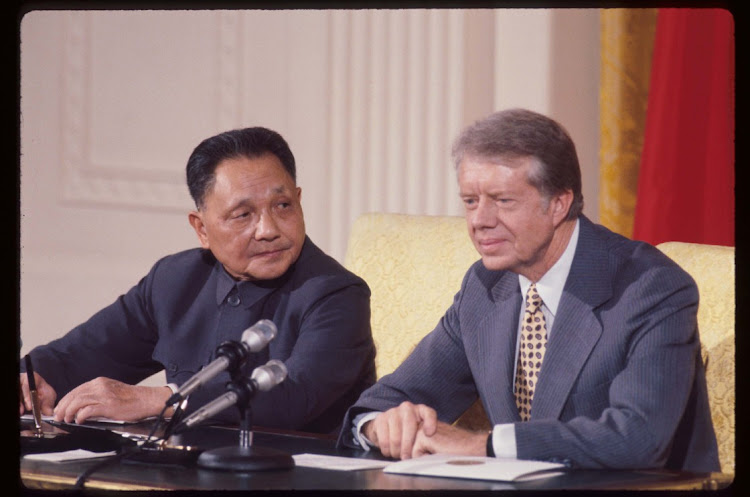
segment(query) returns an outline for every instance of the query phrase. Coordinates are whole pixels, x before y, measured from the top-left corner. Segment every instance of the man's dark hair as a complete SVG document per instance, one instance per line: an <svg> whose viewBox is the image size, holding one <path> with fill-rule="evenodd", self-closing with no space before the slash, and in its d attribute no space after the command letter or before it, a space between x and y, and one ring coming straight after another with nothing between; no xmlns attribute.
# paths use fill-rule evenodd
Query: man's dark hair
<svg viewBox="0 0 750 497"><path fill-rule="evenodd" d="M494 113L466 128L457 139L453 148L453 160L457 170L464 157L473 156L491 161L529 157L536 158L536 164L531 168L528 179L529 183L536 188L547 198L568 190L573 192L574 197L566 220L576 219L583 209L583 202L581 174L575 146L567 131L556 121L538 113L523 109L510 109Z"/></svg>
<svg viewBox="0 0 750 497"><path fill-rule="evenodd" d="M202 208L206 194L212 189L215 179L215 169L223 160L245 157L249 159L254 159L268 153L275 155L296 184L296 167L294 157L287 143L281 135L274 131L261 127L251 127L227 131L204 140L194 149L187 162L186 171L188 188L197 208Z"/></svg>

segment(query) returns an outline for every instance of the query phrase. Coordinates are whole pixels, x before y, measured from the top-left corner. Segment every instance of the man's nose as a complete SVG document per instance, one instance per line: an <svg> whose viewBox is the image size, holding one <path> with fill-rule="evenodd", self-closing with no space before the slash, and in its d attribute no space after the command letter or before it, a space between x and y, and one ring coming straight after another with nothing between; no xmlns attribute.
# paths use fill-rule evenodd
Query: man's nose
<svg viewBox="0 0 750 497"><path fill-rule="evenodd" d="M497 209L494 203L488 199L481 198L478 202L476 209L472 213L471 223L473 228L478 229L487 228L491 228L497 225L498 221L497 214Z"/></svg>
<svg viewBox="0 0 750 497"><path fill-rule="evenodd" d="M260 214L255 231L255 239L260 240L267 240L276 238L279 234L279 230L278 225L273 215L269 212L264 210Z"/></svg>

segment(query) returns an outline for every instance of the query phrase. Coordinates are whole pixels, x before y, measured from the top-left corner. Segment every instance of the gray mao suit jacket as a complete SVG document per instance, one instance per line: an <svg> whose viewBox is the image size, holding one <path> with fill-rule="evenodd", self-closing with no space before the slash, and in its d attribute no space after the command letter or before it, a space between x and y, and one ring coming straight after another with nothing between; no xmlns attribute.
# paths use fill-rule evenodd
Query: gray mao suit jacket
<svg viewBox="0 0 750 497"><path fill-rule="evenodd" d="M363 280L348 271L306 238L299 258L284 275L274 280L237 282L231 278L210 251L195 248L161 258L140 282L112 303L62 337L30 351L36 369L53 387L60 398L81 383L103 376L134 384L163 369L168 382L181 385L213 360L220 345L226 341L241 341L243 331L261 319L271 319L278 328L277 336L262 350L251 354L238 371L239 377L249 377L254 369L272 359L283 361L289 373L282 383L269 391L258 393L252 400L252 421L257 426L328 433L337 432L346 410L375 379L375 349L370 330L370 290ZM186 413L190 413L225 393L231 378L229 372L223 372L190 395ZM239 421L239 410L233 407L215 415L211 421L233 423Z"/></svg>
<svg viewBox="0 0 750 497"><path fill-rule="evenodd" d="M440 420L453 423L479 396L492 424L515 423L517 454L520 459L563 461L574 467L601 468L642 468L661 467L700 471L719 470L717 446L711 421L697 325L698 291L691 277L653 246L629 240L581 217L579 241L554 321L535 394L531 420L521 422L514 403L513 380L517 329L522 300L517 274L506 271L488 271L479 260L469 269L452 304L433 331L425 337L398 369L364 392L346 416L339 439L341 445L355 446L351 420L360 412L386 410L406 400L435 407Z"/></svg>

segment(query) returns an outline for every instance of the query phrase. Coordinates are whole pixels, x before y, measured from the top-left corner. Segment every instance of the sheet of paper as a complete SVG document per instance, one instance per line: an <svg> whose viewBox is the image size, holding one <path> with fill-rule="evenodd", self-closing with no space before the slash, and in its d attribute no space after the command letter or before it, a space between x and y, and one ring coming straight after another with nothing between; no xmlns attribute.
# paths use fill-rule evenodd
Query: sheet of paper
<svg viewBox="0 0 750 497"><path fill-rule="evenodd" d="M117 451L103 452L96 452L80 449L50 453L44 453L28 454L24 456L25 459L52 462L65 462L77 460L99 458L113 456L117 454Z"/></svg>
<svg viewBox="0 0 750 497"><path fill-rule="evenodd" d="M562 464L537 461L469 456L462 456L439 454L434 454L397 462L390 465L384 469L385 473L418 475L427 476L464 478L503 481L526 481L531 479L551 477L562 473L565 468Z"/></svg>
<svg viewBox="0 0 750 497"><path fill-rule="evenodd" d="M390 461L383 461L370 459L352 458L305 453L305 454L292 455L297 466L344 471L350 471L382 468L393 463Z"/></svg>

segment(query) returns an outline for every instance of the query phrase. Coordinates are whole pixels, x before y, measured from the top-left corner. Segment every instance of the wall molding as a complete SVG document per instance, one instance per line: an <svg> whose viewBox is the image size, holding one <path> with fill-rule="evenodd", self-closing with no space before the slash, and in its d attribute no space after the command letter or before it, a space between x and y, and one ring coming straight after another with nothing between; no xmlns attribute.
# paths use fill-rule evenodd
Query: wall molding
<svg viewBox="0 0 750 497"><path fill-rule="evenodd" d="M64 20L64 41L62 67L61 101L62 181L60 188L61 200L66 203L97 207L102 206L184 212L191 204L185 183L183 170L167 171L152 164L136 162L110 164L94 161L91 130L92 104L92 63L92 45L91 13L67 13ZM214 118L222 127L231 128L240 121L238 102L240 95L240 68L242 61L242 52L240 48L241 24L236 12L221 12L217 18L219 38L219 74L216 91L217 101L215 116L202 116ZM117 132L117 123L112 122L112 133Z"/></svg>

